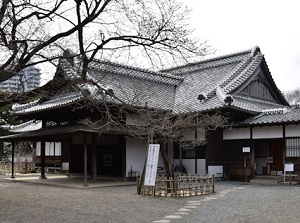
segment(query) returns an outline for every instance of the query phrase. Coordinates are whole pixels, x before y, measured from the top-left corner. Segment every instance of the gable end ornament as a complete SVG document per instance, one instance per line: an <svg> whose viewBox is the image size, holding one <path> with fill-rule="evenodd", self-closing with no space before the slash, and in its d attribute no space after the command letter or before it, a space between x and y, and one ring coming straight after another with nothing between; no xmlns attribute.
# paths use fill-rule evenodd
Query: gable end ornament
<svg viewBox="0 0 300 223"><path fill-rule="evenodd" d="M230 106L234 100L232 96L228 94L225 93L219 85L216 89L216 94L221 101L227 105L229 105Z"/></svg>
<svg viewBox="0 0 300 223"><path fill-rule="evenodd" d="M259 47L257 46L253 47L253 49L251 51L251 56L253 57L257 55L257 53L261 52Z"/></svg>

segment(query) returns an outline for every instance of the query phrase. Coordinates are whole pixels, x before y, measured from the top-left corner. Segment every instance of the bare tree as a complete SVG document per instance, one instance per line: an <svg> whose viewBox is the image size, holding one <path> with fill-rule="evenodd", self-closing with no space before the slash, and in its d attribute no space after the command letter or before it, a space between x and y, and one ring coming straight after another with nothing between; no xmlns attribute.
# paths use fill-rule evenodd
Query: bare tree
<svg viewBox="0 0 300 223"><path fill-rule="evenodd" d="M299 104L300 102L300 89L296 89L294 90L288 91L284 93L284 95L286 99L289 103L290 105Z"/></svg>
<svg viewBox="0 0 300 223"><path fill-rule="evenodd" d="M188 27L188 20L189 10L175 0L72 0L68 1L62 0L3 0L0 10L0 57L1 61L0 68L0 81L7 80L25 67L38 64L51 63L57 66L59 57L68 49L77 53L73 54L69 53L64 56L70 59L74 57L79 58L78 80L74 82L59 79L59 74L47 86L31 92L20 95L15 95L2 100L11 102L24 101L24 97L29 98L40 96L45 92L49 95L56 93L58 89L77 86L78 81L89 82L103 92L101 102L93 100L88 100L83 104L76 106L94 109L98 109L102 117L99 121L91 120L82 120L82 122L98 128L100 133L116 126L133 135L143 137L153 133L155 139L162 144L162 155L168 175L172 174L169 160L166 155L166 144L170 139L183 144L181 132L185 129L196 129L202 126L206 128L210 127L215 128L223 123L221 116L213 116L188 113L181 115L175 115L168 111L163 111L155 109L141 107L136 104L131 105L116 97L110 92L102 88L100 84L88 79L87 72L89 65L95 59L106 59L129 64L155 68L164 68L195 60L204 55L210 53L210 48L205 42L201 43L192 37L192 32ZM125 116L130 113L137 114L147 122L144 126L127 126ZM193 143L199 143L196 139Z"/></svg>
<svg viewBox="0 0 300 223"><path fill-rule="evenodd" d="M88 119L81 120L81 123L89 125L98 130L99 133L113 129L116 127L121 128L124 133L132 136L146 139L146 138L150 139L150 143L159 143L161 146L160 152L164 163L166 174L169 177L173 176L173 170L169 159L167 146L170 141L176 143L183 149L187 149L196 146L202 145L206 143L205 138L198 137L191 139L185 140L184 135L187 131L195 135L195 133L210 131L224 127L227 121L226 118L217 112L208 114L202 114L198 112L188 112L179 114L175 114L168 110L155 109L146 107L138 107L134 105L122 103L110 104L107 100L103 100L101 103L94 101L93 104L98 110L103 110L103 105L105 108L105 113L102 113L102 118L96 122L88 118Z"/></svg>
<svg viewBox="0 0 300 223"><path fill-rule="evenodd" d="M136 62L145 64L144 59L135 62L138 58L147 58L151 65L160 67L168 65L168 62L176 63L206 54L208 48L206 43L200 43L191 37L191 31L187 28L189 11L175 0L72 0L68 1L62 0L3 0L0 10L0 56L1 60L0 69L0 81L7 80L25 67L41 63L50 62L57 65L57 60L64 50L68 48L80 53L82 60L81 77L85 79L87 66L94 58L117 59L130 63Z"/></svg>

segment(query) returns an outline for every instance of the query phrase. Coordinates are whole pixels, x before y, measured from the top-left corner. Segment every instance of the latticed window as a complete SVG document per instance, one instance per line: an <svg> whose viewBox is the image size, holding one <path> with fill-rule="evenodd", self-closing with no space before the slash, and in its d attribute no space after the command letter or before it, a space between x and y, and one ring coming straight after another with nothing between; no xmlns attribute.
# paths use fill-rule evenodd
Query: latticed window
<svg viewBox="0 0 300 223"><path fill-rule="evenodd" d="M45 142L45 156L61 156L61 142ZM36 147L36 154L37 156L41 156L41 142L37 142Z"/></svg>
<svg viewBox="0 0 300 223"><path fill-rule="evenodd" d="M286 139L286 157L300 157L300 138L288 138L290 139Z"/></svg>

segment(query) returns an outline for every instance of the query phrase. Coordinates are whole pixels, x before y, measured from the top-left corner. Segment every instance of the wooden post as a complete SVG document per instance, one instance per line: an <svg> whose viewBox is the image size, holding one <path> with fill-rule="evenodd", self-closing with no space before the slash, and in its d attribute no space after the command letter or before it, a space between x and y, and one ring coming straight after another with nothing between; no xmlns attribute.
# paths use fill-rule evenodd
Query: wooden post
<svg viewBox="0 0 300 223"><path fill-rule="evenodd" d="M174 190L174 195L176 199L178 195L177 191L178 193L178 186L177 177L174 177L173 180L174 186L173 184Z"/></svg>
<svg viewBox="0 0 300 223"><path fill-rule="evenodd" d="M84 186L88 186L87 179L87 139L86 134L83 134L84 146Z"/></svg>
<svg viewBox="0 0 300 223"><path fill-rule="evenodd" d="M155 188L156 190L155 186L152 186L152 195L154 198L155 194Z"/></svg>
<svg viewBox="0 0 300 223"><path fill-rule="evenodd" d="M40 178L43 179L47 179L45 175L45 142L43 139L41 142L41 174Z"/></svg>
<svg viewBox="0 0 300 223"><path fill-rule="evenodd" d="M94 133L92 136L92 161L93 171L93 175L92 179L94 183L95 182L97 181L97 158L96 143L96 136Z"/></svg>
<svg viewBox="0 0 300 223"><path fill-rule="evenodd" d="M212 193L215 193L215 177L213 174L212 179L212 185L213 183L212 188Z"/></svg>
<svg viewBox="0 0 300 223"><path fill-rule="evenodd" d="M12 141L12 164L11 169L12 167L11 172L11 178L15 178L14 173L14 157L15 147L15 143L16 142Z"/></svg>

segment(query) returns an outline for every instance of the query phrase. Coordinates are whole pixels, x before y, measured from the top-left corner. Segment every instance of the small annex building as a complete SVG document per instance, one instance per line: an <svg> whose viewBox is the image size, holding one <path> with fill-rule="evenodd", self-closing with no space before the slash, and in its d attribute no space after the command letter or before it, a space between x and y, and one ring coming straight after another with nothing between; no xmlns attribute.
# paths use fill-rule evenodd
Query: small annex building
<svg viewBox="0 0 300 223"><path fill-rule="evenodd" d="M186 65L156 72L109 62L96 60L91 63L88 69L86 82L76 82L79 78L77 72L80 68L80 61L75 59L62 58L55 76L64 82L66 89L61 89L51 97L38 99L27 104L15 104L10 112L24 122L18 126L11 126L10 130L15 134L0 137L1 141L13 141L25 140L37 142L41 164L57 164L71 173L91 175L94 180L100 175L111 175L125 178L129 176L130 171L141 173L143 168L147 150L147 140L132 137L126 133L117 125L106 129L102 128L101 133L91 125L83 124L82 120L90 119L94 122L103 121L87 101L88 98L99 99L105 97L108 102L112 104L122 101L137 106L147 106L154 109L168 110L176 114L188 112L198 112L202 113L219 112L227 118L229 124L227 128L206 132L192 132L186 136L186 140L200 137L208 141L205 145L182 151L170 142L168 146L169 151L168 155L174 167L179 164L181 159L189 174L221 174L227 178L232 179L246 176L252 179L256 175L267 175L283 173L285 163L295 163L295 174L300 174L300 108L296 106L290 106L276 85L268 68L265 58L258 47L249 50L217 57ZM125 115L123 122L129 125L135 124L132 117ZM89 83L96 83L106 91L101 91Z"/></svg>

